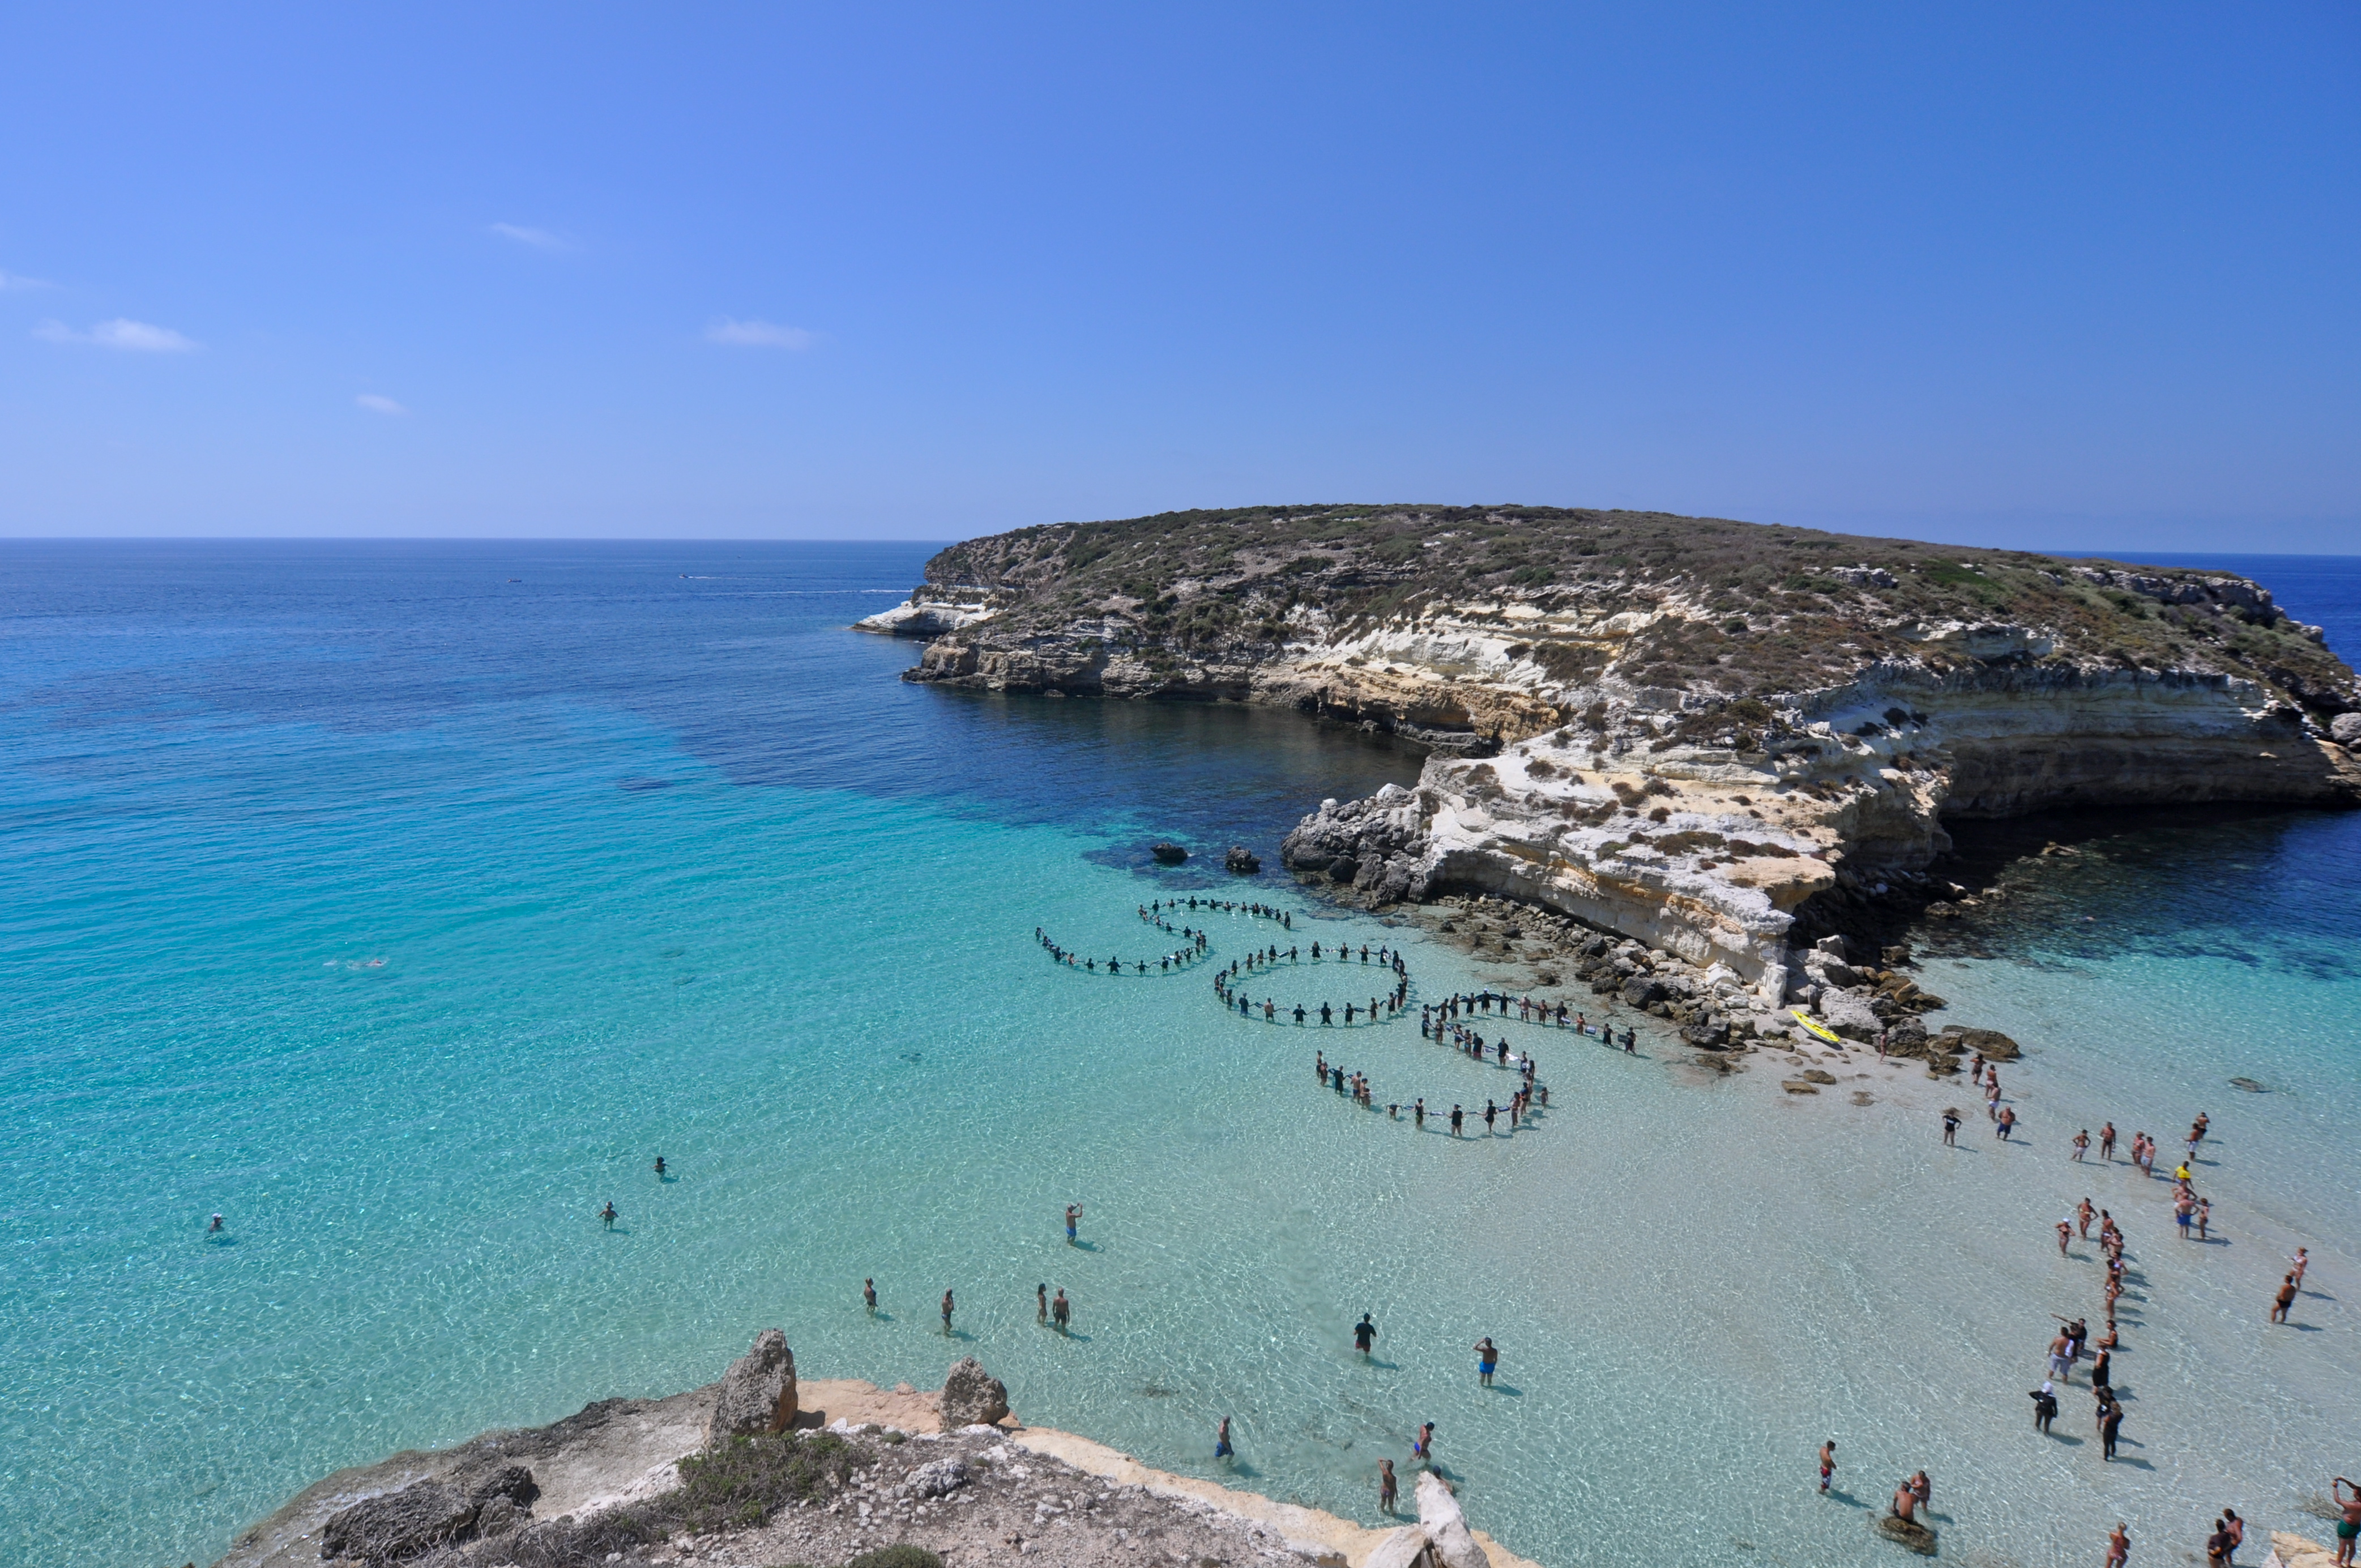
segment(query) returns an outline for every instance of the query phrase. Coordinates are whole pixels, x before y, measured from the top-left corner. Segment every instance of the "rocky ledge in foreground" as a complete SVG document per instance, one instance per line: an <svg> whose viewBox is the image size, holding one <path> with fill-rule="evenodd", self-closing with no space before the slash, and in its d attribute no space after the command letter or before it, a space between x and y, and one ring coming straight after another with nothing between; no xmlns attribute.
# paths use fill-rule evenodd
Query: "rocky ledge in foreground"
<svg viewBox="0 0 2361 1568"><path fill-rule="evenodd" d="M2361 685L2323 641L2244 577L1653 514L1530 508L1319 507L1208 511L1024 530L952 546L930 561L909 613L955 610L908 679L998 690L1279 704L1403 736L1433 748L1416 788L1324 805L1286 841L1290 867L1373 906L1474 891L1514 898L1730 977L1772 1005L1802 980L1796 938L1843 927L1846 901L1900 892L1941 898L1927 873L1949 846L1943 820L2086 806L2251 802L2345 806L2361 803Z"/></svg>
<svg viewBox="0 0 2361 1568"><path fill-rule="evenodd" d="M1150 1469L1086 1439L1016 1423L1003 1387L971 1358L956 1364L935 1394L849 1381L798 1382L783 1332L772 1329L715 1384L663 1400L607 1399L549 1427L487 1433L448 1452L410 1453L325 1478L240 1538L215 1568L668 1568L675 1564L811 1564L822 1568L973 1568L1026 1558L1078 1568L1314 1563L1351 1568L1536 1568L1467 1528L1456 1497L1437 1476L1417 1480L1418 1522L1378 1531L1311 1509Z"/></svg>

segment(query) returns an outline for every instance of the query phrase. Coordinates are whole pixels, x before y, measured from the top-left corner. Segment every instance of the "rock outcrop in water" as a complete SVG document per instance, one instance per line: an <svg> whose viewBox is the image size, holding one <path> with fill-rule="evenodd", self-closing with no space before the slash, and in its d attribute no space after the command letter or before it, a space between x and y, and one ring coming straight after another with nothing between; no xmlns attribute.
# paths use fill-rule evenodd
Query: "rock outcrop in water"
<svg viewBox="0 0 2361 1568"><path fill-rule="evenodd" d="M1517 508L1322 507L1233 510L1030 529L954 545L934 558L913 604L961 598L992 613L935 639L907 679L1001 690L1279 704L1419 740L1433 750L1416 788L1321 806L1281 846L1287 865L1372 905L1482 891L1560 912L1709 971L1719 969L1773 1003L1809 984L1831 998L1852 988L1809 977L1790 942L1852 901L1947 891L1926 874L1950 845L1944 820L2080 806L2245 802L2349 806L2361 801L2361 685L2323 641L2246 578L1653 514Z"/></svg>

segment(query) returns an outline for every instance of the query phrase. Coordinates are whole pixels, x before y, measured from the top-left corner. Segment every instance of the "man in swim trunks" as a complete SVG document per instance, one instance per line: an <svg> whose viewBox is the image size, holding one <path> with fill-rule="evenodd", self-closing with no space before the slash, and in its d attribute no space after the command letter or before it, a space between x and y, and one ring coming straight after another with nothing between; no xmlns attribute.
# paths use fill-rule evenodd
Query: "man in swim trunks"
<svg viewBox="0 0 2361 1568"><path fill-rule="evenodd" d="M2298 1293L2295 1275L2291 1273L2285 1277L2274 1299L2274 1303L2268 1321L2283 1324L2289 1321L2288 1314Z"/></svg>
<svg viewBox="0 0 2361 1568"><path fill-rule="evenodd" d="M1490 1339L1487 1336L1478 1341L1474 1348L1478 1359L1479 1385L1485 1387L1493 1387L1493 1377L1499 1357L1497 1350Z"/></svg>
<svg viewBox="0 0 2361 1568"><path fill-rule="evenodd" d="M1071 1308L1062 1287L1057 1293L1051 1303L1051 1315L1054 1325L1061 1334L1070 1332Z"/></svg>
<svg viewBox="0 0 2361 1568"><path fill-rule="evenodd" d="M1352 1332L1357 1352L1366 1359L1370 1358L1374 1340L1378 1332L1373 1323L1371 1314L1366 1312Z"/></svg>
<svg viewBox="0 0 2361 1568"><path fill-rule="evenodd" d="M2103 1124L2100 1134L2100 1148L2103 1161L2112 1162L2114 1147L2116 1140L2116 1134L2111 1121Z"/></svg>
<svg viewBox="0 0 2361 1568"><path fill-rule="evenodd" d="M2337 1544L2335 1561L2338 1568L2350 1568L2354 1562L2356 1540L2361 1538L2361 1486L2337 1475L2333 1482L2332 1500L2343 1516L2336 1527Z"/></svg>
<svg viewBox="0 0 2361 1568"><path fill-rule="evenodd" d="M1943 1144L1947 1146L1956 1146L1956 1134L1961 1120L1956 1111L1946 1109L1941 1118Z"/></svg>
<svg viewBox="0 0 2361 1568"><path fill-rule="evenodd" d="M1430 1421L1423 1424L1414 1436L1411 1450L1411 1457L1423 1463L1429 1469L1433 1468L1432 1446L1435 1424Z"/></svg>
<svg viewBox="0 0 2361 1568"><path fill-rule="evenodd" d="M1823 1443L1818 1455L1819 1473L1818 1490L1824 1494L1829 1490L1834 1472L1836 1445L1832 1439Z"/></svg>
<svg viewBox="0 0 2361 1568"><path fill-rule="evenodd" d="M1398 1484L1392 1463L1389 1459L1381 1458L1378 1461L1379 1473L1379 1508L1381 1512L1390 1515L1395 1511L1398 1498Z"/></svg>
<svg viewBox="0 0 2361 1568"><path fill-rule="evenodd" d="M863 1299L866 1311L873 1316L876 1313L877 1299L873 1285L873 1278L865 1277L863 1284Z"/></svg>
<svg viewBox="0 0 2361 1568"><path fill-rule="evenodd" d="M1072 1203L1065 1209L1065 1223L1066 1235L1070 1245L1076 1244L1078 1222L1082 1212L1082 1205Z"/></svg>
<svg viewBox="0 0 2361 1568"><path fill-rule="evenodd" d="M1231 1418L1224 1417L1218 1428L1214 1458L1218 1459L1233 1458L1235 1453L1230 1436Z"/></svg>

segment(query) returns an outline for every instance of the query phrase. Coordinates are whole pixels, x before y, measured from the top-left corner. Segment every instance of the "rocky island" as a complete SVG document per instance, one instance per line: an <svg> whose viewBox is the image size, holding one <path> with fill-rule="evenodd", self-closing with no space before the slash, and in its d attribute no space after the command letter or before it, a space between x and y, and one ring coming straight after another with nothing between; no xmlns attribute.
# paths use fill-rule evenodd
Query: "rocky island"
<svg viewBox="0 0 2361 1568"><path fill-rule="evenodd" d="M966 542L936 554L908 602L862 626L930 639L908 680L999 691L1279 705L1403 737L1432 749L1416 788L1320 804L1282 846L1292 871L1370 906L1493 894L1594 938L1587 979L1666 971L1649 1004L1710 1045L1799 996L1857 1039L1913 1011L1896 976L1840 938L1861 906L1890 898L1942 910L1946 821L2076 806L2209 803L2361 805L2361 685L2323 639L2243 576L1650 513L1521 507L1324 506L1188 511L1126 521L1041 526Z"/></svg>

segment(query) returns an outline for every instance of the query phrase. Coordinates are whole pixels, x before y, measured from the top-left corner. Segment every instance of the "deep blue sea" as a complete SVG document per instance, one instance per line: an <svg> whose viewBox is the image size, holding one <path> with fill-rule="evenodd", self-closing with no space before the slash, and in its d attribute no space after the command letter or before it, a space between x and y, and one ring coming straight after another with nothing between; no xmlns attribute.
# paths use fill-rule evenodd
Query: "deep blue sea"
<svg viewBox="0 0 2361 1568"><path fill-rule="evenodd" d="M1228 886L1218 850L1235 840L1262 852L1318 801L1416 777L1418 753L1284 713L950 693L900 683L916 647L843 630L906 593L928 551L919 545L1 543L0 565L0 1561L77 1568L204 1561L306 1482L344 1464L712 1379L763 1325L786 1328L805 1374L932 1383L963 1353L1007 1378L1021 1415L1208 1476L1213 1425L1236 1419L1240 1485L1374 1521L1373 1464L1430 1419L1477 1524L1551 1565L1630 1551L1665 1563L1884 1562L1866 1520L1899 1474L1931 1469L1949 1555L1988 1563L2079 1563L2116 1517L2165 1549L2224 1504L2292 1529L2356 1434L2361 1193L2348 1154L2361 1075L2361 816L2284 813L2084 833L2082 856L2016 868L2006 910L1927 967L1958 1017L2018 1033L2024 1146L1938 1148L1930 1119L1960 1088L1889 1073L1797 1102L1764 1070L1712 1080L1664 1047L1628 1058L1534 1034L1555 1108L1513 1138L1423 1136L1312 1087L1314 1046L1376 1080L1378 1099L1483 1102L1509 1080L1393 1025L1313 1039L1227 1016L1198 978L1109 980L1050 968L1033 928L1083 949L1154 952L1138 903ZM2125 1464L2025 1431L2049 1310L2096 1310L2095 1265L2048 1242L2058 1206L2093 1186L2130 1228L2140 1274L2116 1380L2132 1394ZM2068 1123L2176 1131L2202 1108L2215 1121L2206 1184L2224 1241L2175 1250L2159 1184L2067 1164ZM2347 653L2361 650L2361 559L2230 558ZM1252 884L1311 931L1400 944L1431 994L1491 977L1407 932L1321 908L1269 873ZM2296 1330L2260 1324L2278 1259L2302 1244L2316 1259ZM1076 1300L1071 1339L1034 1325L1036 1283ZM1467 1347L1482 1333L1503 1346L1501 1388L1476 1388ZM1811 1453L1840 1438L1839 1496L1814 1494ZM1365 1310L1382 1325L1376 1361L1352 1356L1347 1327ZM1303 996L1361 994L1359 975L1307 974ZM1201 852L1164 870L1146 851L1161 836ZM962 1301L956 1343L934 1321L945 1287ZM1058 1215L1082 1201L1085 1247L1065 1246Z"/></svg>

